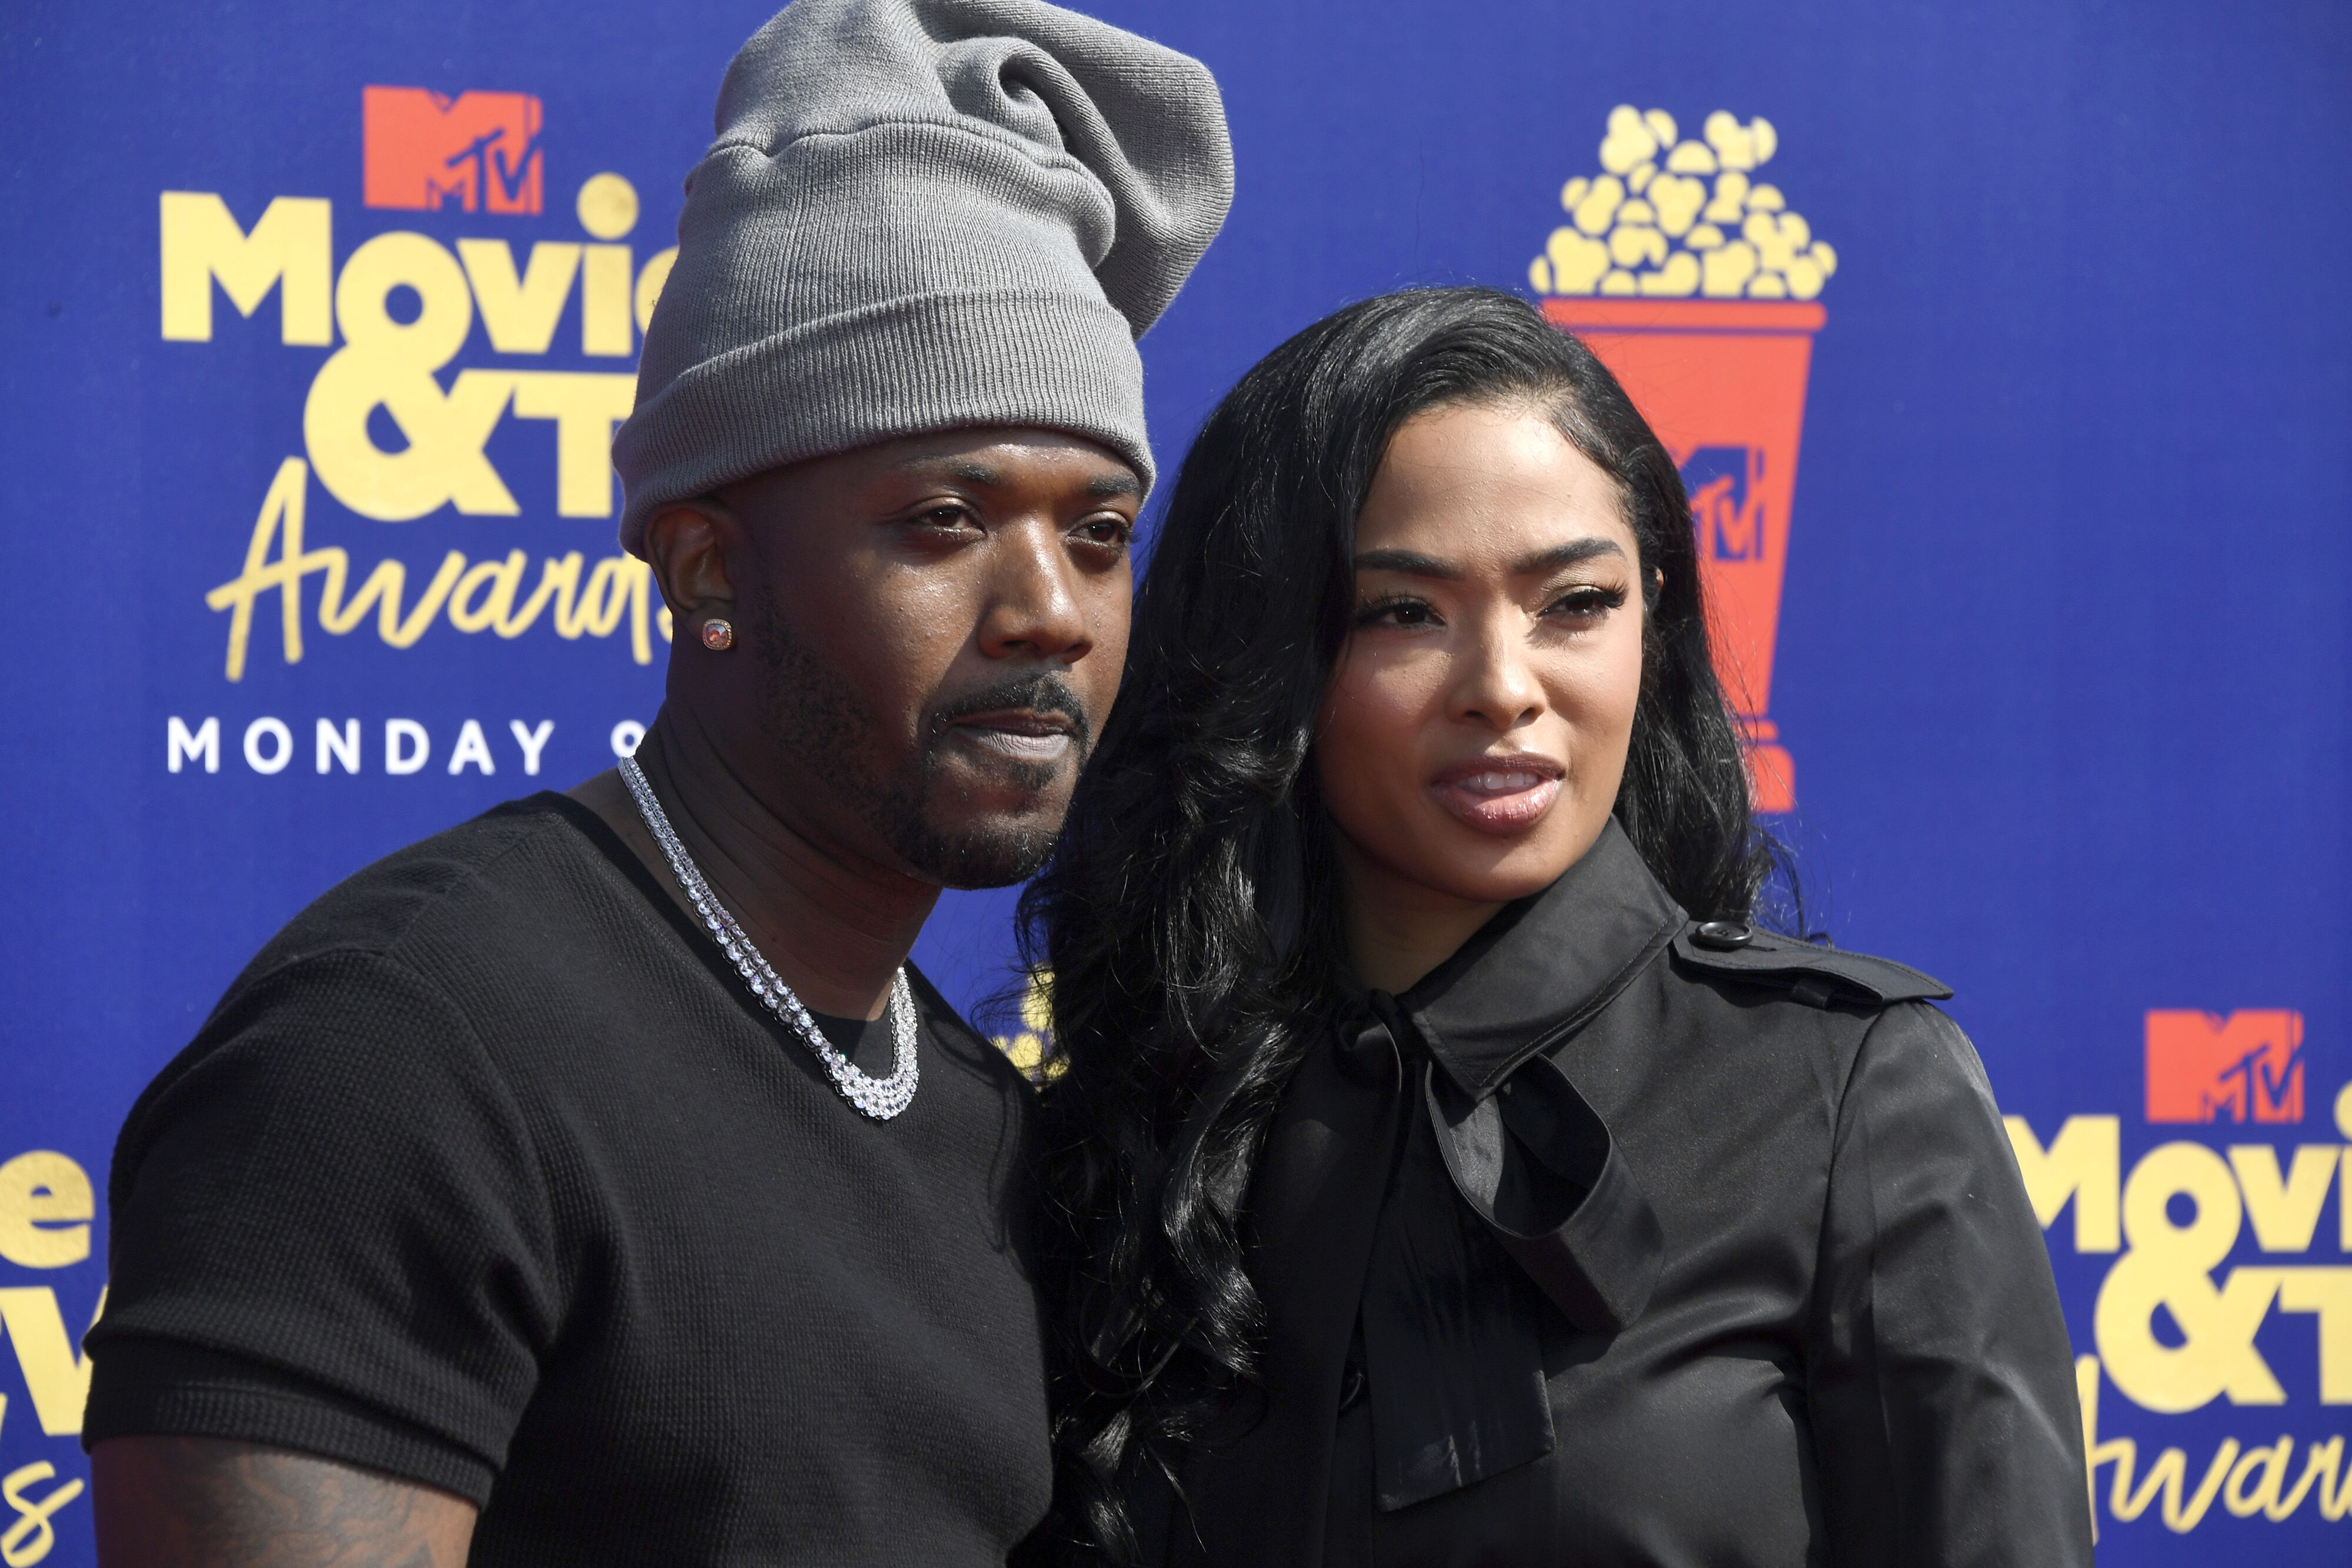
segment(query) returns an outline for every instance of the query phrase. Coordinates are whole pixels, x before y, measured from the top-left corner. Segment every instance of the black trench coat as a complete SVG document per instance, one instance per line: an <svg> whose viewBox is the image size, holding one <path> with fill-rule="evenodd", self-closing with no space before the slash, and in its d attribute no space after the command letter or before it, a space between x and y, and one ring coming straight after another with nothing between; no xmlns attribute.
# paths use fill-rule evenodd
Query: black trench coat
<svg viewBox="0 0 2352 1568"><path fill-rule="evenodd" d="M1685 918L1615 826L1551 889L1505 912L1455 957L1401 998L1378 995L1295 1075L1265 1146L1252 1198L1251 1267L1269 1314L1263 1410L1240 1435L1194 1448L1177 1467L1181 1493L1157 1483L1130 1500L1155 1561L1221 1564L2089 1564L2090 1525L2073 1364L2051 1268L1981 1066L1967 1040L1929 1000L1950 993L1904 966Z"/></svg>

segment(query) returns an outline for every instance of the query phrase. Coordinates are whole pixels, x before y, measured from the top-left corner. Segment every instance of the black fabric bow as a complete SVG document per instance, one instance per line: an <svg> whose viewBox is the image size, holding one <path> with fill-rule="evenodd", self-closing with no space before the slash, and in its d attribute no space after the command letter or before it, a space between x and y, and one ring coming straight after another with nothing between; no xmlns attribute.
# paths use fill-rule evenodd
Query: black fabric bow
<svg viewBox="0 0 2352 1568"><path fill-rule="evenodd" d="M1484 1096L1467 1092L1433 1060L1410 1017L1393 998L1376 992L1367 998L1370 1014L1342 1023L1339 1053L1352 1075L1419 1095L1426 1114L1410 1117L1381 1210L1360 1307L1365 1375L1372 1406L1376 1495L1382 1510L1399 1509L1522 1465L1551 1450L1555 1438L1546 1384L1547 1345L1562 1350L1570 1333L1611 1335L1633 1322L1645 1304L1664 1260L1664 1236L1655 1216L1600 1116L1549 1057L1532 1055Z"/></svg>

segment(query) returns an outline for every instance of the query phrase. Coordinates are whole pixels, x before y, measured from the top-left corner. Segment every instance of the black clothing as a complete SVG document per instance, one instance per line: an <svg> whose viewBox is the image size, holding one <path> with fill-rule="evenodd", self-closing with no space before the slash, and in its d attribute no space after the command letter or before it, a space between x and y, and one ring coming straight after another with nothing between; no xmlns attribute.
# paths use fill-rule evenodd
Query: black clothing
<svg viewBox="0 0 2352 1568"><path fill-rule="evenodd" d="M1051 1483L1039 1315L1028 1256L1030 1089L922 983L919 1092L887 1124L860 1115L601 819L563 797L540 794L394 854L331 891L270 943L131 1113L112 1166L111 1296L88 1343L96 1365L84 1440L176 1432L278 1444L408 1477L482 1503L470 1561L484 1563L994 1563L1044 1515ZM864 1030L859 1065L888 1071L889 1030Z"/></svg>
<svg viewBox="0 0 2352 1568"><path fill-rule="evenodd" d="M1924 999L1943 989L1901 966L1686 920L1612 822L1594 849L1548 892L1509 908L1453 959L1401 998L1378 994L1296 1073L1264 1148L1252 1197L1251 1267L1268 1314L1264 1415L1240 1437L1195 1448L1181 1465L1183 1501L1149 1487L1135 1510L1165 1562L1229 1564L2089 1564L2091 1548L2073 1364L2048 1259L1979 1063L1961 1033Z"/></svg>

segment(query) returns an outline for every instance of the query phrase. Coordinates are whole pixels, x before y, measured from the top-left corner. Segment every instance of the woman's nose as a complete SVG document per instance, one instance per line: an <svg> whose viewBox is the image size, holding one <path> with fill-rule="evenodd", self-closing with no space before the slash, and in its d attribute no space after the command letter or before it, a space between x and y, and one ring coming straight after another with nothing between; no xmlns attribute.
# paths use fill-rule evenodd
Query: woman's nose
<svg viewBox="0 0 2352 1568"><path fill-rule="evenodd" d="M1523 639L1499 622L1479 626L1460 653L1449 716L1460 721L1485 723L1498 731L1507 731L1542 713L1545 705L1544 691L1527 655Z"/></svg>

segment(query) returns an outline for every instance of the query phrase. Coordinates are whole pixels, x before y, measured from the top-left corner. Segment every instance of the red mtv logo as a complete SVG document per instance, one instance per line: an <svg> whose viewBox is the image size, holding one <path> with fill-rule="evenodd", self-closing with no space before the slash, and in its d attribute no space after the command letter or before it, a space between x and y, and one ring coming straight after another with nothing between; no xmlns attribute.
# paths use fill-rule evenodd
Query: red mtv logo
<svg viewBox="0 0 2352 1568"><path fill-rule="evenodd" d="M2225 1019L2197 1010L2149 1010L2145 1017L2147 1119L2151 1123L2212 1123L2226 1117L2236 1123L2300 1123L2304 1115L2303 1019L2295 1010L2235 1010Z"/></svg>
<svg viewBox="0 0 2352 1568"><path fill-rule="evenodd" d="M453 204L465 211L534 216L542 211L541 102L525 93L469 91L452 99L428 89L371 86L363 89L364 204L373 208L436 209Z"/></svg>

